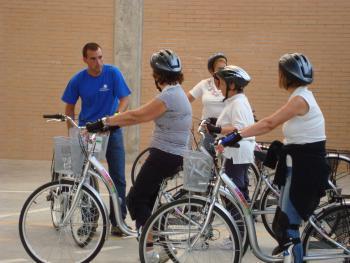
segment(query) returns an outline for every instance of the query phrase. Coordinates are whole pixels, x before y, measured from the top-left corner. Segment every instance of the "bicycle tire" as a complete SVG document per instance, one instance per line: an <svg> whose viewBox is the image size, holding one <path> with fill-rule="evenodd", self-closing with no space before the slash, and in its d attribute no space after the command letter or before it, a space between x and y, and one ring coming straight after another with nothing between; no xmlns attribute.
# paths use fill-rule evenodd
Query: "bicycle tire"
<svg viewBox="0 0 350 263"><path fill-rule="evenodd" d="M216 262L220 259L220 262L239 262L241 258L241 241L239 231L236 225L232 222L230 217L223 210L216 206L214 208L211 223L191 249L189 249L189 242L194 240L198 233L196 233L200 228L200 224L204 222L207 202L200 199L193 198L189 199L182 199L174 201L163 206L148 219L142 230L139 245L139 255L142 263L147 263L151 262L147 256L149 242L147 240L150 234L153 238L153 249L160 260L159 262L164 262L161 257L162 255L175 262L185 262L184 260L192 262L191 259L195 259L194 262ZM223 243L226 239L229 243L229 247L224 247ZM213 252L214 255L208 254Z"/></svg>
<svg viewBox="0 0 350 263"><path fill-rule="evenodd" d="M149 154L150 148L146 148L137 156L133 163L131 171L131 180L133 185L135 184L136 178L140 170L140 169L144 162L147 158Z"/></svg>
<svg viewBox="0 0 350 263"><path fill-rule="evenodd" d="M329 206L316 215L316 220L317 224L322 226L322 228L327 234L345 247L349 248L350 222L350 205L339 204L337 205ZM320 254L323 252L326 254L331 254L343 251L342 249L336 249L334 245L321 236L311 224L307 224L304 230L302 237L302 243L305 255L310 256L315 253ZM350 258L343 258L339 259L333 258L328 261L324 262L350 262Z"/></svg>
<svg viewBox="0 0 350 263"><path fill-rule="evenodd" d="M69 200L70 198L68 190L74 186L74 181L62 180L59 182L52 182L42 185L31 194L25 202L20 214L19 223L19 233L21 241L26 251L33 260L37 262L90 262L98 254L102 247L106 238L108 219L104 209L103 205L95 194L90 189L85 186L82 187L81 192L89 201L93 202L95 209L94 213L99 217L97 224L94 219L82 218L85 216L80 209L87 206L82 200L78 200L78 203L73 213L72 217L66 225L61 226L57 229L53 227L54 232L50 230L51 212L51 200L46 197L55 190L58 197L63 193L67 196L65 204L69 206ZM84 246L79 245L74 237L74 231L78 231L79 227L84 227L90 228L89 237L92 231L95 237L89 240ZM77 252L80 247L84 247L84 249ZM85 236L83 242L87 240Z"/></svg>
<svg viewBox="0 0 350 263"><path fill-rule="evenodd" d="M269 211L272 213L265 214L261 214L262 221L264 226L267 231L273 238L277 240L275 235L272 229L272 224L275 213L278 203L278 198L270 188L266 188L262 196L260 204L260 210L263 211Z"/></svg>
<svg viewBox="0 0 350 263"><path fill-rule="evenodd" d="M248 170L247 177L248 175L248 190L250 199L252 200L253 195L260 177L260 173L256 165L255 164L251 164ZM257 194L256 194L258 197L261 190L261 189L257 189Z"/></svg>
<svg viewBox="0 0 350 263"><path fill-rule="evenodd" d="M241 209L233 199L231 200L225 196L220 193L219 193L222 204L226 210L230 213L239 230L242 240L242 255L245 255L246 252L250 243L249 241L248 234L248 230L245 222L243 213Z"/></svg>

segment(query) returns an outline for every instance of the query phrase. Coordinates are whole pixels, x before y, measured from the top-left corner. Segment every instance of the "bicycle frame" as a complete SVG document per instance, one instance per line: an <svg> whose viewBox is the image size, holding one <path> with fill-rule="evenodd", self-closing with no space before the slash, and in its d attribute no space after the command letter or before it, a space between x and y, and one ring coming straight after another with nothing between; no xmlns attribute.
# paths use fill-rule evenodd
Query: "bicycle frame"
<svg viewBox="0 0 350 263"><path fill-rule="evenodd" d="M97 173L90 169L89 170L88 172L93 176L99 179L101 179L104 184L108 190L110 196L112 201L113 207L115 212L115 216L117 223L119 227L122 231L124 233L131 236L137 236L137 232L128 228L126 224L122 218L121 205L116 187L115 186L112 179L109 174L100 162L91 154L88 159L89 163L90 163L97 169Z"/></svg>
<svg viewBox="0 0 350 263"><path fill-rule="evenodd" d="M250 206L254 215L269 214L274 213L274 210L266 211L262 211L258 209L254 209L255 204L258 200L259 195L261 197L262 193L268 189L272 189L270 190L278 197L280 196L279 191L276 190L269 179L270 174L268 174L265 167L260 171L257 166L253 163L252 164L257 171L259 171L259 179L257 184L255 187L251 201ZM263 190L262 187L263 183L265 183L265 187ZM260 191L260 195L259 193L259 189L263 191ZM260 207L260 203L259 206L257 207Z"/></svg>
<svg viewBox="0 0 350 263"><path fill-rule="evenodd" d="M61 224L64 225L68 223L81 196L81 190L84 185L90 189L101 203L107 215L108 215L108 211L102 199L98 193L88 183L91 175L97 179L101 179L108 191L111 198L112 204L114 209L115 215L116 220L119 227L124 233L130 236L137 236L137 232L132 230L128 228L122 217L121 206L118 193L116 188L109 174L100 162L96 158L93 154L93 150L89 150L87 158L81 177L81 181L77 182L73 185L73 198L71 206ZM73 119L68 116L59 114L53 115L44 115L44 118L50 118L49 122L50 121L67 121L80 130L84 127L79 127L74 121ZM94 149L96 144L96 134L90 134L88 138L92 145L91 149ZM110 223L107 219L107 227L109 230ZM96 173L92 168L93 166L96 170ZM70 178L73 180L75 178ZM107 234L106 238L109 236Z"/></svg>
<svg viewBox="0 0 350 263"><path fill-rule="evenodd" d="M251 247L255 256L261 260L265 262L277 262L284 261L284 258L281 256L276 257L267 255L262 252L259 246L257 239L256 231L254 221L252 216L253 212L243 195L236 185L232 181L225 172L223 164L219 174L220 179L224 182L232 196L240 208L243 213L245 222L247 227L248 235ZM308 256L304 257L304 260L321 260L337 258L350 258L350 254L346 256L342 253L334 253L336 254L318 255ZM309 222L321 235L325 237L326 235L322 230L316 226L314 217L310 217ZM327 240L332 240L333 244L342 249L347 253L350 253L350 251L334 240L327 236Z"/></svg>
<svg viewBox="0 0 350 263"><path fill-rule="evenodd" d="M84 185L90 188L100 201L105 209L106 214L108 214L107 209L99 194L90 185L85 182L89 182L89 176L93 176L97 179L100 179L106 187L108 191L111 198L115 213L115 217L118 225L121 230L126 234L130 236L137 236L137 232L129 229L123 219L122 220L121 204L119 199L117 190L109 174L101 163L90 153L89 154L88 161L84 168L83 175L83 179L78 186L72 202L71 209L70 208L62 223L63 226L69 220L80 197L80 192L83 185ZM91 169L93 165L96 168L97 172ZM107 224L108 230L110 223L108 219Z"/></svg>

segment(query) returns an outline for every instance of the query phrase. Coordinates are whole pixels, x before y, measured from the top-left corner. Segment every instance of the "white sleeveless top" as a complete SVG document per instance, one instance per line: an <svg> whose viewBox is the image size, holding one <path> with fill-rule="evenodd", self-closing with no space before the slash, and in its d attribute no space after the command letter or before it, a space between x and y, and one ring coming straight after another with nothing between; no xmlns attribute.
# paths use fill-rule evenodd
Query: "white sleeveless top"
<svg viewBox="0 0 350 263"><path fill-rule="evenodd" d="M325 123L323 115L311 91L309 91L307 87L299 87L290 96L289 100L296 96L302 97L307 103L309 107L309 111L305 115L301 116L297 116L291 119L284 123L283 128L284 140L284 144L303 144L316 142L320 141L324 141L326 139L325 130Z"/></svg>

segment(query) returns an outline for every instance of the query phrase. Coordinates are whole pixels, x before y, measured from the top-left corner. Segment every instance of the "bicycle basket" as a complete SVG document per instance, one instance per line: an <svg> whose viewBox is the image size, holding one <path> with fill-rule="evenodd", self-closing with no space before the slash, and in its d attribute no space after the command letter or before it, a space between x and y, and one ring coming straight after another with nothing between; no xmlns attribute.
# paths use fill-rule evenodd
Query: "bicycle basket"
<svg viewBox="0 0 350 263"><path fill-rule="evenodd" d="M68 137L58 136L60 137L54 137L54 149L55 153L54 164L54 168L55 172L62 174L71 175L76 174L80 174L84 163L84 155L80 146L79 141L77 137L72 138Z"/></svg>
<svg viewBox="0 0 350 263"><path fill-rule="evenodd" d="M184 155L183 161L184 181L183 187L185 190L199 192L206 192L212 174L213 162L212 157L202 152L196 151L186 151Z"/></svg>
<svg viewBox="0 0 350 263"><path fill-rule="evenodd" d="M69 175L77 175L81 174L84 163L85 156L83 149L91 151L91 145L87 144L86 140L79 140L78 136L68 137L59 136L54 138L54 150L55 154L54 163L54 168L55 172L62 174ZM105 158L109 135L103 135L96 138L96 144L94 150L94 155L97 159L101 160Z"/></svg>

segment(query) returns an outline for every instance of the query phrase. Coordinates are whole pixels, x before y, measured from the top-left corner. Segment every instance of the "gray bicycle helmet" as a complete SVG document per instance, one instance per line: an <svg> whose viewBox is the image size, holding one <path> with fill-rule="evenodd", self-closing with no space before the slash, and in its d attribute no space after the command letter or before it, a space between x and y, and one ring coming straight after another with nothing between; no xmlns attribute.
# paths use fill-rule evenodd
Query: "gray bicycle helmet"
<svg viewBox="0 0 350 263"><path fill-rule="evenodd" d="M174 52L168 49L162 49L152 55L150 61L151 67L155 70L164 71L172 73L180 73L182 69L182 67L180 59Z"/></svg>
<svg viewBox="0 0 350 263"><path fill-rule="evenodd" d="M216 53L209 57L208 62L208 68L209 72L214 72L214 65L216 61L217 60L221 58L223 58L226 62L227 64L227 59L225 55L223 54L225 53L218 52L220 53Z"/></svg>
<svg viewBox="0 0 350 263"><path fill-rule="evenodd" d="M233 83L235 84L235 89L237 90L241 90L249 83L251 79L248 73L240 67L232 65L229 65L220 70L215 73L215 75L220 77L225 80L226 85L226 89L225 100L227 99L229 88L232 82Z"/></svg>
<svg viewBox="0 0 350 263"><path fill-rule="evenodd" d="M286 54L281 57L279 61L279 66L286 72L303 83L304 84L311 84L313 80L313 68L311 63L306 56L300 53L293 53L289 54Z"/></svg>

